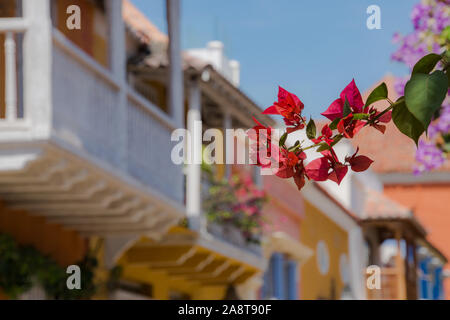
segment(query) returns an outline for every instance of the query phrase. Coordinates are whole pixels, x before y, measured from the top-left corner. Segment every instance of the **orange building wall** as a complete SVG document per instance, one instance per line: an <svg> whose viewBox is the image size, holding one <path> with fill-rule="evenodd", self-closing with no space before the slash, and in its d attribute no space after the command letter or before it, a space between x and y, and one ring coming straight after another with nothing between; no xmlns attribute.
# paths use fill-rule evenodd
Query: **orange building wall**
<svg viewBox="0 0 450 320"><path fill-rule="evenodd" d="M24 211L10 210L0 203L0 232L11 236L21 245L30 245L34 247L42 253L50 257L62 266L67 266L78 262L84 258L87 250L87 241L74 231L68 230L59 225L47 222L44 217L32 215Z"/></svg>
<svg viewBox="0 0 450 320"><path fill-rule="evenodd" d="M109 63L108 58L108 24L107 19L104 13L94 5L93 1L87 0L58 0L53 2L57 9L53 12L57 15L54 18L56 27L69 39L79 47L86 53L92 57L98 62L104 66L107 67ZM69 30L66 25L67 20L70 15L66 13L67 7L74 4L79 6L81 11L81 29Z"/></svg>
<svg viewBox="0 0 450 320"><path fill-rule="evenodd" d="M426 185L417 184L413 185L397 185L385 186L385 192L389 197L414 210L414 214L423 225L428 233L428 240L435 246L449 259L450 257L450 184L434 184ZM450 299L450 279L447 279L444 284L445 295L446 299ZM450 269L450 264L446 264L446 269Z"/></svg>

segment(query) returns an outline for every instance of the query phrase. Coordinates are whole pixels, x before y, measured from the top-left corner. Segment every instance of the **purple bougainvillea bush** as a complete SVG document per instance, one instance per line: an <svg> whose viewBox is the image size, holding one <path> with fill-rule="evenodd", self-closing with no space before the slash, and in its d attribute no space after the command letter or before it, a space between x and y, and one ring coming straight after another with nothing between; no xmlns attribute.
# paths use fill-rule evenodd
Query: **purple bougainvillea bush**
<svg viewBox="0 0 450 320"><path fill-rule="evenodd" d="M399 45L398 49L392 54L392 59L404 64L412 71L417 62L425 55L432 53L438 55L449 49L450 37L450 0L423 0L414 6L411 16L414 29L410 34L403 36L398 33L394 34L393 41ZM439 168L447 161L449 161L450 147L450 99L447 91L447 95L442 104L433 116L433 119L427 130L427 136L421 138L419 142L416 154L416 163L414 167L415 174L419 174L425 171L429 171ZM411 76L396 78L395 88L398 94L402 96L405 94L405 87ZM444 65L444 69L449 67Z"/></svg>

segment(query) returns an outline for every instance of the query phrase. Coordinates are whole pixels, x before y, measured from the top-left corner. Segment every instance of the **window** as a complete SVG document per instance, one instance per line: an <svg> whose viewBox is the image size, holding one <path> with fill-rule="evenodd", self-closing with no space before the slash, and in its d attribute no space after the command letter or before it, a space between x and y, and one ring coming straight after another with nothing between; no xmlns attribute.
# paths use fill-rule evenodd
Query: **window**
<svg viewBox="0 0 450 320"><path fill-rule="evenodd" d="M348 259L346 254L341 254L339 260L339 268L341 280L345 285L348 285L350 282L350 276Z"/></svg>
<svg viewBox="0 0 450 320"><path fill-rule="evenodd" d="M297 263L289 258L289 257L281 253L274 253L269 261L269 265L264 276L264 283L262 291L262 296L264 299L295 300L297 299L297 290L298 286L297 279Z"/></svg>
<svg viewBox="0 0 450 320"><path fill-rule="evenodd" d="M109 25L104 0L52 0L52 17L53 25L60 31L70 40L87 54L93 58L99 63L105 67L109 67ZM68 30L66 22L69 15L66 10L69 6L74 4L79 6L81 10L81 29Z"/></svg>
<svg viewBox="0 0 450 320"><path fill-rule="evenodd" d="M137 78L133 81L134 88L137 92L150 102L159 108L166 113L168 113L167 98L167 91L166 87L163 83L156 81L146 80L148 81Z"/></svg>
<svg viewBox="0 0 450 320"><path fill-rule="evenodd" d="M328 272L330 263L328 247L324 241L320 241L317 243L316 252L316 260L318 267L319 270L322 275L326 275Z"/></svg>
<svg viewBox="0 0 450 320"><path fill-rule="evenodd" d="M422 299L431 299L431 292L432 278L431 274L430 265L429 266L430 258L428 257L424 257L426 258L421 259L419 263L420 270L419 277L419 298Z"/></svg>
<svg viewBox="0 0 450 320"><path fill-rule="evenodd" d="M0 18L6 18L17 17L22 15L22 11L21 9L22 5L22 1L18 0L2 0L0 3Z"/></svg>
<svg viewBox="0 0 450 320"><path fill-rule="evenodd" d="M436 266L435 270L434 268L433 279L433 299L438 300L443 298L443 294L442 271L443 271L442 266Z"/></svg>

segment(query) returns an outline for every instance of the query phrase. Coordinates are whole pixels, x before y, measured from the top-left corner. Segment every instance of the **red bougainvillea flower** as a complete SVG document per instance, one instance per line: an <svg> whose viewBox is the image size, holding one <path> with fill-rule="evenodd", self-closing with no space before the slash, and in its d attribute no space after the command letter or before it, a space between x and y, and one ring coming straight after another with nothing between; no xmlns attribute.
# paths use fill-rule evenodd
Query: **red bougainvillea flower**
<svg viewBox="0 0 450 320"><path fill-rule="evenodd" d="M326 150L321 153L325 156L329 162L330 167L331 171L328 176L328 179L333 181L337 183L339 185L346 174L348 170L347 166L339 162L337 156L332 148L330 150Z"/></svg>
<svg viewBox="0 0 450 320"><path fill-rule="evenodd" d="M264 126L254 118L253 119L256 124L253 128L247 131L247 134L250 140L250 153L249 155L252 162L259 166L263 167L263 168L271 166L272 152L279 152L278 147L272 143L271 136L273 128Z"/></svg>
<svg viewBox="0 0 450 320"><path fill-rule="evenodd" d="M306 154L303 152L299 152L295 153L282 149L280 156L280 164L278 169L275 175L281 178L289 178L294 177L294 180L299 190L304 186L305 182L305 171L304 167L303 162L306 158Z"/></svg>
<svg viewBox="0 0 450 320"><path fill-rule="evenodd" d="M278 102L274 102L274 104L263 112L263 114L268 114L279 115L283 116L285 124L290 127L286 128L288 133L304 128L305 124L304 125L305 119L301 115L302 110L304 109L304 105L296 95L289 92L281 87L279 87L278 98Z"/></svg>
<svg viewBox="0 0 450 320"><path fill-rule="evenodd" d="M299 162L300 161L305 159L306 157L304 153L297 154L293 152L288 151L284 149L282 149L280 153L280 157L279 161L280 165L275 175L281 178L290 178L294 176L295 171L295 167Z"/></svg>
<svg viewBox="0 0 450 320"><path fill-rule="evenodd" d="M365 123L362 121L353 119L353 115L351 112L348 116L340 120L337 126L339 133L343 134L346 138L350 139L354 137L358 131L364 127Z"/></svg>
<svg viewBox="0 0 450 320"><path fill-rule="evenodd" d="M279 158L280 151L279 147L272 143L268 145L262 142L254 142L250 144L250 149L249 156L252 163L263 168L270 168L273 163L277 163Z"/></svg>
<svg viewBox="0 0 450 320"><path fill-rule="evenodd" d="M350 157L346 157L346 162L348 162L351 167L352 170L356 172L361 172L367 170L373 162L373 160L372 160L366 156L362 155L357 156L358 150L359 152L359 147L358 147L355 153Z"/></svg>
<svg viewBox="0 0 450 320"><path fill-rule="evenodd" d="M377 119L376 118L381 112L378 111L374 108L372 106L369 112L370 115L368 121L370 125L379 131L384 134L386 129L386 126L378 123L388 123L391 121L392 117L392 111L387 112Z"/></svg>
<svg viewBox="0 0 450 320"><path fill-rule="evenodd" d="M248 134L249 139L256 141L266 141L269 143L271 142L271 138L272 128L269 126L267 127L263 125L257 120L253 117L253 120L256 124L253 128L247 131L247 136Z"/></svg>
<svg viewBox="0 0 450 320"><path fill-rule="evenodd" d="M326 111L321 114L327 118L332 121L337 118L343 118L345 100L347 100L353 113L360 113L364 112L363 107L364 107L364 103L361 96L360 92L355 83L354 78L341 93L340 98L335 100L329 107Z"/></svg>
<svg viewBox="0 0 450 320"><path fill-rule="evenodd" d="M291 152L286 151L288 150L283 149L281 152L280 162L280 166L275 174L277 176L284 179L293 177L294 175L294 168L297 164L299 160L295 153Z"/></svg>
<svg viewBox="0 0 450 320"><path fill-rule="evenodd" d="M298 188L298 190L300 190L304 187L305 183L305 174L306 176L305 168L302 161L302 163L295 168L294 179L294 181Z"/></svg>
<svg viewBox="0 0 450 320"><path fill-rule="evenodd" d="M323 135L315 139L312 139L310 140L316 144L317 144L323 141L329 145L333 142L333 139L331 139L332 135L332 131L329 127L327 123L322 129L321 133Z"/></svg>
<svg viewBox="0 0 450 320"><path fill-rule="evenodd" d="M304 167L308 178L316 181L326 181L328 178L328 172L330 167L327 158L323 157L322 157L312 161Z"/></svg>
<svg viewBox="0 0 450 320"><path fill-rule="evenodd" d="M316 181L322 181L331 180L335 182L339 185L345 176L348 171L348 167L344 164L340 163L333 149L332 149L321 152L324 157L311 161L305 168L306 173L309 178Z"/></svg>

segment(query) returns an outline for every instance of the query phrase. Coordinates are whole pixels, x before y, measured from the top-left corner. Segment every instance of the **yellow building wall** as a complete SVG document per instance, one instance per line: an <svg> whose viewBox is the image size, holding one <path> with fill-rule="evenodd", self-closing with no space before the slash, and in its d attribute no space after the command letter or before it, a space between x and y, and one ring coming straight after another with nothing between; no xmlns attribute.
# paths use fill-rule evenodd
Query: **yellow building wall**
<svg viewBox="0 0 450 320"><path fill-rule="evenodd" d="M152 286L153 299L162 300L169 300L171 291L184 294L193 300L201 300L205 299L212 300L219 300L224 298L226 292L226 288L224 285L210 286L206 286L194 281L190 281L180 277L170 276L166 271L156 271L144 266L126 266L123 270L123 278L132 281L143 282Z"/></svg>
<svg viewBox="0 0 450 320"><path fill-rule="evenodd" d="M120 257L118 264L123 270L121 278L132 283L145 284L150 286L149 298L160 300L179 299L179 298L195 300L220 300L224 299L230 286L241 287L244 294L243 298L250 297L252 281L247 281L262 271L237 260L222 255L211 248L207 248L189 241L187 236L187 242L169 246L154 246L158 243L144 237ZM215 275L209 265L194 272L194 266L204 262L205 257L211 258L210 262L213 267L227 262L228 268ZM179 246L185 253L195 248L195 253L192 257L195 261L185 261L188 265L173 263L180 258L180 253L173 252ZM188 236L196 233L183 227L173 227L168 234L173 235L181 235ZM239 271L243 271L231 282L227 281L230 272ZM137 252L132 250L136 250L140 248ZM255 289L253 293L257 294ZM154 244L149 246L146 244Z"/></svg>
<svg viewBox="0 0 450 320"><path fill-rule="evenodd" d="M314 250L314 254L300 269L300 298L309 300L322 299L339 299L344 285L340 273L340 256L344 254L348 257L348 233L311 204L305 200L305 216L300 228L300 234L301 242ZM320 273L317 258L317 243L320 241L325 241L329 254L329 268L328 273L324 275Z"/></svg>

